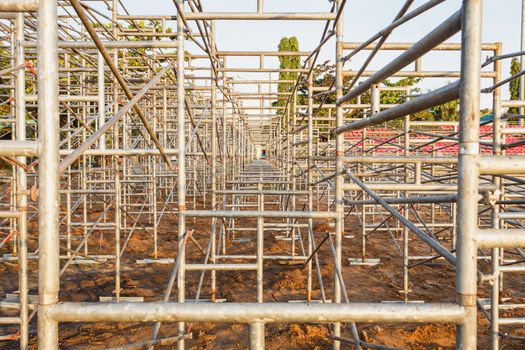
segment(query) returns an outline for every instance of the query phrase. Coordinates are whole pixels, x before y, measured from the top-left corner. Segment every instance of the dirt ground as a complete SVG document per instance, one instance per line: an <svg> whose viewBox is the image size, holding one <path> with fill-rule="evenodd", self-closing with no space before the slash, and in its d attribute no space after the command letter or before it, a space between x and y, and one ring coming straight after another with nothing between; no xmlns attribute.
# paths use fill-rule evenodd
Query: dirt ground
<svg viewBox="0 0 525 350"><path fill-rule="evenodd" d="M359 257L361 250L358 224L351 217L347 222L345 235L354 237L343 239L343 275L351 302L401 301L402 277L402 260L392 240L383 232L377 232L368 237L367 258L381 258L377 266L352 266L346 258ZM171 270L172 264L136 264L135 260L150 257L152 252L152 234L138 231L132 238L122 259L122 296L142 296L146 302L161 300ZM455 326L448 324L428 324L380 325L358 324L361 340L403 349L449 349L454 347ZM153 324L60 324L60 349L103 349L132 342L148 340L152 335ZM114 263L108 262L95 265L71 265L61 279L60 301L98 301L99 296L112 296L114 289ZM443 260L432 264L419 266L410 270L410 300L430 302L450 302L455 300L454 272ZM330 330L326 325L294 324L277 324L266 327L266 349L331 349ZM264 267L265 300L277 302L306 299L306 272L301 265L268 261ZM247 326L240 324L223 324L200 323L191 325L192 339L186 341L187 349L248 349L249 330ZM217 298L223 298L230 302L255 302L256 271L222 271L217 273ZM173 215L166 215L159 228L159 258L175 258L177 247L177 218ZM318 252L327 299L333 295L333 263L329 247L326 243ZM89 246L91 254L112 254L113 234L101 232L94 233ZM16 290L16 265L0 264L0 296ZM236 243L230 239L227 244L227 252L231 254L255 254L255 231L238 233L236 237L252 238L250 242ZM275 236L283 233L266 232L265 254L290 254L291 241L276 240ZM524 280L518 276L509 274L505 282L507 297L511 297L513 302L523 302ZM187 224L189 229L195 229L194 236L201 247L207 247L211 220L200 219L195 222L190 219ZM489 324L483 315L479 312L479 349L489 348ZM202 262L204 254L194 242L189 241L187 247L187 262ZM200 272L187 272L187 298L194 298ZM430 254L427 247L411 235L410 254ZM502 349L524 349L525 342L513 339L502 339ZM320 242L330 228L325 222L315 222L316 241ZM36 261L31 260L30 294L36 295ZM162 338L176 335L176 324L163 324L160 332ZM36 319L30 323L31 349L36 349ZM321 299L315 269L313 275L313 299ZM201 298L210 298L210 279L207 273ZM504 332L525 336L525 327L507 327ZM236 226L255 227L254 219L242 219ZM0 342L1 349L16 349L18 342ZM343 325L343 337L351 338L348 325ZM479 296L487 295L489 286L485 284L480 290ZM1 334L8 334L16 329L2 327ZM354 348L349 344L343 344L342 349ZM156 348L171 349L175 345ZM297 251L300 252L300 245L297 241Z"/></svg>

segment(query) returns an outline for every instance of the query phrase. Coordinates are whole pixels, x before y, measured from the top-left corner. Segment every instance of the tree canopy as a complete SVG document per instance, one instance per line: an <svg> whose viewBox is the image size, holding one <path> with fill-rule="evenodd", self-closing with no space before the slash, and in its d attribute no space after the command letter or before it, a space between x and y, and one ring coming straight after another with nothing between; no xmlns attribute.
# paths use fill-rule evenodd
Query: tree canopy
<svg viewBox="0 0 525 350"><path fill-rule="evenodd" d="M509 83L509 87L510 99L513 100L519 100L520 83L520 79L514 79ZM520 62L518 58L513 58L511 62L510 73L511 76L515 75L521 71L521 66ZM514 107L509 109L508 113L513 114L517 114L519 109Z"/></svg>
<svg viewBox="0 0 525 350"><path fill-rule="evenodd" d="M298 69L301 67L300 56L296 55L281 55L283 56L278 56L280 64L280 69ZM279 52L299 52L299 46L298 39L294 36L288 37L283 37L280 41L278 47ZM282 81L290 80L293 81L297 80L298 76L298 72L291 72L285 71L279 73L279 80ZM281 82L278 85L278 92L291 92L295 83ZM286 99L278 99L274 104L274 106L286 106Z"/></svg>

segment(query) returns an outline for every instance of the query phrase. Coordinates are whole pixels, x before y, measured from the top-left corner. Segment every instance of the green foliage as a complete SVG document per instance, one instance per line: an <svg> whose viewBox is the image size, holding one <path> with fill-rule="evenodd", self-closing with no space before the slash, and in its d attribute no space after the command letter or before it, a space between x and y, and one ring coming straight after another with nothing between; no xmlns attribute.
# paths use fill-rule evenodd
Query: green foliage
<svg viewBox="0 0 525 350"><path fill-rule="evenodd" d="M158 20L150 20L146 23L145 21L134 21L127 27L130 29L144 29L149 32L152 31L155 33L162 33L162 22ZM147 49L143 48L139 48L137 49L131 49L126 51L126 56L129 66L144 66L144 56L146 55ZM140 34L136 34L131 40L138 41L147 41L152 39L146 36L140 36ZM173 29L169 28L165 28L167 33L171 33ZM122 51L119 51L119 57L122 57ZM176 40L173 36L171 40ZM186 62L188 59L186 56L185 58Z"/></svg>
<svg viewBox="0 0 525 350"><path fill-rule="evenodd" d="M484 108L480 110L480 114L482 117L488 114L491 114L492 112L492 110L488 108Z"/></svg>
<svg viewBox="0 0 525 350"><path fill-rule="evenodd" d="M381 91L380 96L380 104L398 104L403 103L406 99L406 95L410 95L419 94L422 90L416 86L422 81L422 78L414 77L409 77L397 80L384 80L381 85L388 87L411 87L406 91ZM459 100L455 100L444 104L416 113L411 116L411 120L457 121L459 118ZM317 64L313 69L313 87L327 87L331 86L335 79L335 66L328 61L321 64ZM279 58L281 69L296 69L300 68L300 56L281 55ZM283 37L278 46L279 52L299 51L299 45L296 37ZM297 102L302 105L306 104L308 88L307 80L304 78L299 82L298 91L298 98ZM314 104L335 104L335 94L329 94L320 96L314 97ZM293 81L297 79L299 73L284 72L279 73L279 80L289 80ZM516 79L511 85L511 99L519 99L519 83ZM293 83L280 82L278 85L278 92L290 92L294 85ZM517 74L520 70L519 61L515 58L512 63L511 74ZM370 103L370 92L366 92L360 96L359 100L363 104ZM359 117L362 111L357 109L346 113L348 117ZM317 116L327 116L329 111L325 108L319 111L315 111ZM273 103L274 106L286 106L286 100L280 100ZM348 76L344 78L343 86L347 86L352 78ZM356 98L348 103L358 103Z"/></svg>
<svg viewBox="0 0 525 350"><path fill-rule="evenodd" d="M330 64L330 61L325 61L324 63L318 64L313 68L313 75L312 79L313 83L313 87L329 87L335 80L335 65ZM308 83L306 79L304 79L300 82L299 89L300 95L298 99L302 104L307 104ZM321 104L324 100L324 104L334 104L336 99L334 94L331 94L318 97L314 97L313 104ZM324 108L317 112L318 116L328 116L328 110ZM348 83L348 78L345 78L345 83Z"/></svg>
<svg viewBox="0 0 525 350"><path fill-rule="evenodd" d="M387 79L388 80L383 81L383 85L387 87L413 87L409 90L409 94L419 93L421 89L414 87L423 79L419 78L407 77L394 82ZM380 100L382 104L395 104L399 103L404 102L405 98L405 91L382 91L381 94Z"/></svg>
<svg viewBox="0 0 525 350"><path fill-rule="evenodd" d="M410 87L407 93L404 91L381 91L380 96L380 104L399 104L405 101L405 94L411 95L418 94L422 91L417 86L422 80L422 78L414 77L408 77L397 80L392 80L388 79L382 82L382 85L388 87ZM442 120L449 121L458 120L459 114L459 101L455 100L447 103L415 114L411 116L411 120ZM326 87L331 85L335 79L335 65L329 64L329 62L325 62L314 67L313 74L314 74L313 83L314 87ZM335 104L335 94L330 95L315 98L314 103L321 103L324 99L326 104ZM365 104L370 103L370 92L366 92L360 96L361 103ZM361 110L355 110L347 113L348 117L360 117ZM305 80L300 86L300 90L303 94L307 94L307 84ZM348 86L351 77L346 77L342 85ZM327 115L327 110L325 109L318 113L319 116ZM353 99L350 103L357 103L357 99Z"/></svg>
<svg viewBox="0 0 525 350"><path fill-rule="evenodd" d="M288 38L284 36L280 41L278 48L279 52L299 52L299 44L297 38L294 36ZM279 56L280 68L283 69L298 69L301 67L300 56L290 55L283 55ZM279 81L288 80L293 81L297 80L298 76L298 72L279 72ZM291 92L293 88L294 83L283 82L278 84L278 92ZM273 103L274 106L286 106L286 99L281 99Z"/></svg>
<svg viewBox="0 0 525 350"><path fill-rule="evenodd" d="M509 83L509 87L510 99L513 100L519 100L520 83L520 79L514 79ZM511 62L510 75L512 76L520 72L521 70L521 66L520 62L518 58L513 58ZM512 107L514 108L509 108L508 112L511 114L517 114L518 112L518 108Z"/></svg>
<svg viewBox="0 0 525 350"><path fill-rule="evenodd" d="M101 24L97 22L93 22L91 23L94 29L95 28L104 28L108 29L108 30L113 28L113 24L111 23Z"/></svg>
<svg viewBox="0 0 525 350"><path fill-rule="evenodd" d="M8 98L12 95L12 91L8 89L0 89L0 95L7 96L1 99L0 111L0 115L5 116L10 114L11 107L9 102L5 103ZM7 50L3 48L6 43L4 42L0 42L0 70L7 68L12 65L8 58L10 54ZM12 124L0 124L0 138L10 138L10 134L12 129ZM0 78L1 84L6 84L10 81L1 79ZM4 168L2 165L0 168Z"/></svg>
<svg viewBox="0 0 525 350"><path fill-rule="evenodd" d="M431 112L434 116L434 120L445 121L457 121L459 118L459 100L454 100L441 105L431 108Z"/></svg>

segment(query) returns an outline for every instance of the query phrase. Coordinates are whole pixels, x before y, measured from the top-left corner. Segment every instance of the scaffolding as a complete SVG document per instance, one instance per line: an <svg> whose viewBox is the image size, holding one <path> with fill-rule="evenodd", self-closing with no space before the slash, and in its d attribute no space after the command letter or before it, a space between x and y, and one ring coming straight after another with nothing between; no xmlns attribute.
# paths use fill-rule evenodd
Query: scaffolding
<svg viewBox="0 0 525 350"><path fill-rule="evenodd" d="M501 88L518 79L523 80L524 72L504 78L501 61L522 56L523 52L505 54L501 43L482 42L482 0L464 0L456 11L416 42L386 42L393 31L446 1L429 0L414 8L412 0L404 2L391 23L364 42L344 42L345 0L330 1L323 12L266 12L263 0L257 0L255 12L206 12L200 0L174 0L172 14L148 15L130 13L121 0L0 0L1 60L6 63L0 73L0 124L5 126L0 142L0 158L8 165L0 177L0 264L17 267L18 284L1 286L5 294L0 302L0 341L28 349L30 338L36 339L39 349L59 349L60 323L128 322L153 324L151 338L118 349L133 349L175 344L181 350L191 335L192 322L239 323L249 325L249 349L265 349L265 326L280 323L326 323L334 350L349 344L356 349L392 349L360 338L359 324L447 323L457 325L456 349L477 349L479 317L489 320L491 349L498 349L507 339L524 339L511 332L525 323L519 312L525 305L506 293L505 274L518 281L525 270L524 155L518 150L522 144L525 99L502 100ZM314 21L325 24L318 46L309 51L220 51L215 28L225 21ZM342 272L350 266L375 266L383 259L367 249L371 236L381 236L402 260L402 287L395 302L353 302ZM90 270L111 269L113 294L97 296L98 301L76 301L59 293L72 265ZM411 272L423 266L450 271L455 279L455 300L424 302L412 299ZM285 302L268 301L265 271L269 262L301 266L306 276L303 297ZM128 267L168 265L170 274L162 293L149 301L123 294L122 274ZM218 276L228 270L256 275L249 302L223 299ZM335 40L334 79L322 85L313 81L320 51ZM416 114L459 99L459 121L418 120ZM421 94L409 86L394 86L384 83L392 78L434 79L442 87ZM431 70L424 68L424 59L431 55L449 55L459 64L455 70L448 63ZM294 56L302 60L301 68L274 68L269 60ZM177 249L159 238L159 225L170 220ZM480 118L480 95L492 96L491 114ZM327 251L334 271L327 280L318 252ZM172 337L160 337L161 323L178 323L178 332ZM379 69L369 69L370 62L382 55L394 58ZM343 249L346 244L359 244L360 256L345 256ZM231 63L244 56L259 60L254 68ZM30 281L30 262L38 262L38 281ZM286 242L287 250L275 252L266 248L278 241ZM297 73L297 80L274 79L277 73ZM140 254L128 248L138 236L141 243ZM363 65L348 65L357 55L364 55ZM189 275L199 276L197 285L189 284ZM290 84L290 91L279 91L278 84ZM396 96L393 102L383 103L385 95ZM190 245L200 253L186 255ZM245 248L232 251L232 242ZM450 42L460 32L460 42ZM205 237L203 247L196 236Z"/></svg>

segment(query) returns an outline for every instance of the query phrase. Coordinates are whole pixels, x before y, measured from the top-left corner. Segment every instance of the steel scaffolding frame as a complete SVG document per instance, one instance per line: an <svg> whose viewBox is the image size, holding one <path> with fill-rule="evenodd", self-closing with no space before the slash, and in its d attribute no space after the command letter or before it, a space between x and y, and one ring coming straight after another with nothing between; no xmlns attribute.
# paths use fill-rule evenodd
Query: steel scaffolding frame
<svg viewBox="0 0 525 350"><path fill-rule="evenodd" d="M174 0L173 15L132 15L119 0L0 0L0 29L3 44L0 59L9 62L0 74L3 80L0 124L11 125L10 134L0 139L0 156L11 169L1 176L0 233L3 264L16 264L20 281L0 304L2 325L17 325L0 335L2 341L18 340L21 349L28 349L30 323L38 313L38 349L58 349L60 322L155 322L151 339L122 348L140 348L174 344L181 350L191 335L187 322L243 323L250 326L250 349L265 349L265 325L277 323L328 323L334 350L349 342L355 349L378 347L359 338L358 323L448 323L457 325L456 344L457 349L476 349L478 309L491 323L491 349L498 349L511 326L525 323L524 317L506 317L506 311L525 307L502 299L505 274L524 272L523 180L525 157L514 150L521 145L524 100L502 101L501 87L524 74L503 79L500 61L523 54L504 54L501 43L482 43L482 0L464 0L460 9L415 43L387 43L388 36L397 28L445 1L431 0L412 10L413 1L407 0L392 22L364 43L345 42L343 37L346 0L335 0L325 13L264 12L264 0L257 0L256 12L205 12L200 0ZM308 52L221 51L216 40L216 23L241 20L258 21L320 21L326 23L317 47ZM385 242L392 240L402 259L403 284L398 303L351 302L343 275L346 264L367 265L378 263L367 251L369 236L383 234ZM60 279L72 265L83 264L94 270L108 262L112 268L115 289L111 295L100 295L98 303L59 300ZM456 301L421 303L410 300L410 270L429 263L452 266L456 280ZM126 265L171 264L171 273L162 296L153 302L122 295L121 272ZM307 272L304 300L269 302L265 298L265 262L272 261L301 265ZM256 272L255 296L252 302L222 300L218 274L231 270ZM314 85L314 70L321 49L335 36L334 79L327 87ZM388 86L384 81L390 78L458 79L429 93L415 94L413 88ZM415 113L459 99L459 121L414 121ZM176 219L177 251L166 257L159 236L159 224L169 218ZM457 55L460 69L423 70L424 57L445 52ZM360 257L342 256L351 223L359 223ZM265 59L294 55L305 61L298 69L269 68ZM332 259L334 270L330 288L323 279L319 253L322 248ZM38 301L29 292L29 261L38 259ZM492 94L492 118L480 121L480 93ZM398 56L378 70L368 68L373 58L386 52L399 52ZM140 257L125 250L135 234L147 237ZM161 322L178 322L178 335L159 339ZM289 242L288 251L270 255L264 248L278 239ZM257 67L232 66L230 58L258 57ZM187 290L188 273L199 272L199 282L191 299ZM364 63L349 70L343 66L355 55L367 53ZM203 248L193 235L205 222L207 246ZM203 253L197 259L185 256L190 240ZM428 254L417 253L410 242L416 238L428 246ZM276 80L272 73L298 73L298 80ZM230 252L227 241L245 245L245 253ZM395 103L380 103L386 92L400 97ZM97 247L95 233L107 240L108 248ZM327 223L330 228L321 233L314 230L316 223ZM276 89L281 82L294 86L288 93ZM508 106L521 109L517 115L502 112ZM268 159L254 160L263 146ZM448 42L456 34L461 32L461 43ZM239 79L238 73L258 76L250 79ZM492 85L481 90L482 78ZM481 53L491 56L482 65ZM346 327L352 338L342 336ZM185 50L196 46L197 54Z"/></svg>

